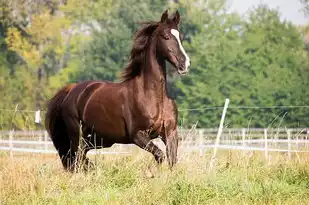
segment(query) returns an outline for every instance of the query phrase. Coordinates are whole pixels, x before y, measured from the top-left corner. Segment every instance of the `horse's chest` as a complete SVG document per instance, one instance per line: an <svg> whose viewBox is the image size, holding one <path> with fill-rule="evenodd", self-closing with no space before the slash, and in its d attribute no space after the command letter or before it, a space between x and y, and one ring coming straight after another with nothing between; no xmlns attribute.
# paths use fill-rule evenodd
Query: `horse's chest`
<svg viewBox="0 0 309 205"><path fill-rule="evenodd" d="M153 124L151 126L152 130L158 133L161 133L163 129L164 119L164 107L162 102L162 105L156 106L152 111L152 120Z"/></svg>

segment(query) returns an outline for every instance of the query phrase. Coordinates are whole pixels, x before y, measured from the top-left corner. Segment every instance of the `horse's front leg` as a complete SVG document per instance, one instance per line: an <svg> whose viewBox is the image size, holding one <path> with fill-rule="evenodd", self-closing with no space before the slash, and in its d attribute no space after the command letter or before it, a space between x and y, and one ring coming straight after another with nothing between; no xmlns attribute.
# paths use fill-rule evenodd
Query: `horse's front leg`
<svg viewBox="0 0 309 205"><path fill-rule="evenodd" d="M164 161L165 157L163 151L160 149L152 142L150 137L148 133L144 131L138 131L134 137L133 136L133 141L136 145L145 150L153 154L154 157L158 164L160 164Z"/></svg>
<svg viewBox="0 0 309 205"><path fill-rule="evenodd" d="M164 101L164 107L163 130L161 130L161 133L162 139L165 144L166 148L166 152L168 163L170 170L177 162L178 142L177 122L178 114L176 102L170 99Z"/></svg>

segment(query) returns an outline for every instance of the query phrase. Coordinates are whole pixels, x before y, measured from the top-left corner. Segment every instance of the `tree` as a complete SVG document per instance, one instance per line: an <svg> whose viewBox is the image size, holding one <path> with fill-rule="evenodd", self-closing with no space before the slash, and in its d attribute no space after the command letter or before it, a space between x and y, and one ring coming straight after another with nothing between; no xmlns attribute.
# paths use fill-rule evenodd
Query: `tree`
<svg viewBox="0 0 309 205"><path fill-rule="evenodd" d="M69 0L49 0L45 1L31 0L16 0L12 1L4 0L0 2L0 44L1 54L0 58L3 63L1 69L1 89L0 94L6 98L1 102L0 109L13 109L17 103L20 109L26 109L33 110L44 107L48 95L50 96L53 91L63 85L64 81L55 80L56 76L68 65L75 65L70 60L70 56L76 54L77 39L86 35L82 28L92 26L92 15L95 14L98 19L105 19L108 11L112 5L110 0L103 0L90 2ZM73 69L67 69L60 74L69 81L70 76L64 76L71 74L68 71ZM4 114L2 126L7 127L7 121L9 114ZM20 129L25 126L19 121L13 123L16 128ZM70 44L75 41L75 45Z"/></svg>
<svg viewBox="0 0 309 205"><path fill-rule="evenodd" d="M217 11L217 15L213 15L209 22L204 22L205 28L198 34L193 37L189 45L192 64L190 73L187 77L183 78L176 84L180 91L177 100L181 108L188 109L218 106L223 104L225 98L230 98L232 106L247 106L300 105L304 100L304 95L307 91L308 64L308 60L304 52L304 46L300 34L295 26L288 22L281 22L278 12L261 5L250 13L250 18L248 22L241 21L236 15ZM230 127L245 127L249 125L255 127L267 127L278 114L283 113L288 110L261 110L229 109L226 122ZM184 111L183 116L187 120L185 124L192 124L198 121L200 127L214 127L218 125L221 110L204 110L198 111ZM302 110L289 110L288 114L284 122L289 126L306 126L308 121L303 117L308 115L308 111Z"/></svg>
<svg viewBox="0 0 309 205"><path fill-rule="evenodd" d="M162 12L167 5L165 0L156 1L152 0L142 1L128 0L130 1L119 0L119 4L115 5L118 9L114 9L110 15L110 19L106 21L98 21L98 29L92 30L92 40L84 48L81 52L81 56L84 56L76 74L72 81L88 80L95 79L114 81L118 81L120 72L121 72L128 61L129 54L131 47L133 34L139 26L138 22L145 21L154 20L154 17L159 18ZM134 7L130 6L134 4Z"/></svg>

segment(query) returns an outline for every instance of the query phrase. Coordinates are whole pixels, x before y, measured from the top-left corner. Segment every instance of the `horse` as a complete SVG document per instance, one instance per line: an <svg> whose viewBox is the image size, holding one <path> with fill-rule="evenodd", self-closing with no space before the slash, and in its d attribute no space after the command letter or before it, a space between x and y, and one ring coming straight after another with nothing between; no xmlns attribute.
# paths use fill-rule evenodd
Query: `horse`
<svg viewBox="0 0 309 205"><path fill-rule="evenodd" d="M190 66L190 59L183 48L179 31L180 15L178 11L175 12L174 17L170 18L167 9L161 16L160 22L153 21L143 22L141 28L135 32L129 62L122 72L121 81L116 82L92 80L69 84L60 89L47 103L47 110L45 118L45 127L58 153L64 169L72 172L79 163L83 163L85 167L94 166L86 156L87 152L92 149L107 148L116 143L121 144L134 144L151 153L159 165L165 160L165 153L151 141L156 138L160 138L165 145L168 164L170 170L177 163L178 141L177 124L178 112L176 102L168 96L166 78L166 60L172 65L173 70L181 75L187 74ZM82 141L85 142L80 155L78 153Z"/></svg>

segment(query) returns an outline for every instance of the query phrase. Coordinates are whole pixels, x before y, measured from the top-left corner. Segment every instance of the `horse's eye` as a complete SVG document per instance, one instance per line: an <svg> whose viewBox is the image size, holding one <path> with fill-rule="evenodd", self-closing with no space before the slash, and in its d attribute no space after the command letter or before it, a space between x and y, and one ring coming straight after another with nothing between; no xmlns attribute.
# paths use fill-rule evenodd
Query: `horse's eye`
<svg viewBox="0 0 309 205"><path fill-rule="evenodd" d="M166 32L163 36L163 37L165 40L169 40L170 39L170 35L167 33Z"/></svg>

